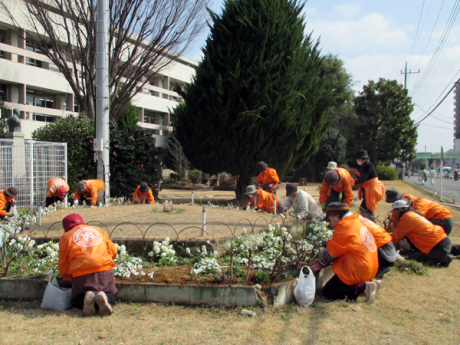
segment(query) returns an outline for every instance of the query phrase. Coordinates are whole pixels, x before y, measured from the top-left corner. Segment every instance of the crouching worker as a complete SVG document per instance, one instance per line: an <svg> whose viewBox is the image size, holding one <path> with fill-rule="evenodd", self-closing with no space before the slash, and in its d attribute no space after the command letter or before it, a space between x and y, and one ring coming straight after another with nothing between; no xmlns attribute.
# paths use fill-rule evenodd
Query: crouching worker
<svg viewBox="0 0 460 345"><path fill-rule="evenodd" d="M77 183L76 190L74 198L74 205L78 206L79 201L85 202L86 199L89 198L91 199L90 203L91 207L96 207L100 202L104 204L105 194L105 185L103 181L98 179L92 180L84 180Z"/></svg>
<svg viewBox="0 0 460 345"><path fill-rule="evenodd" d="M7 189L0 190L0 220L3 220L7 221L11 220L14 216L13 207L15 204L15 200L13 199L17 198L18 192L18 191L15 187L11 187Z"/></svg>
<svg viewBox="0 0 460 345"><path fill-rule="evenodd" d="M287 198L284 204L283 213L285 213L292 206L293 209L291 213L295 214L298 219L311 219L317 216L317 210L318 206L316 202L310 194L305 191L299 190L295 184L287 184L286 189L286 196Z"/></svg>
<svg viewBox="0 0 460 345"><path fill-rule="evenodd" d="M323 268L332 264L332 269L335 274L322 288L322 293L325 298L332 300L344 300L351 301L356 300L359 295L365 294L366 298L366 302L371 303L378 297L381 286L381 281L371 281L376 275L378 268L378 261L377 246L374 238L362 221L359 215L350 213L348 204L344 203L334 202L326 206L326 214L331 224L335 229L333 236L327 243L326 248L320 256L316 265L312 267L312 271L316 272Z"/></svg>
<svg viewBox="0 0 460 345"><path fill-rule="evenodd" d="M450 253L452 244L449 238L445 233L442 227L431 223L419 212L410 207L410 201L404 198L399 200L395 201L391 209L392 215L397 221L397 225L391 234L393 245L399 243L402 239L407 238L414 250L409 255L409 260L415 260L424 264L439 265L447 268L454 258Z"/></svg>
<svg viewBox="0 0 460 345"><path fill-rule="evenodd" d="M256 207L261 210L268 212L274 213L274 209L275 205L274 202L276 199L276 207L278 213L283 213L284 205L281 199L271 193L263 191L262 188L256 189L254 185L249 185L246 189L246 193L244 193L250 197L250 207Z"/></svg>
<svg viewBox="0 0 460 345"><path fill-rule="evenodd" d="M389 272L396 262L397 254L395 247L392 241L392 237L386 230L367 218L360 216L361 220L373 236L377 246L378 250L378 258L379 268L375 279L379 279L383 277L383 275Z"/></svg>
<svg viewBox="0 0 460 345"><path fill-rule="evenodd" d="M142 203L155 204L155 202L153 194L151 189L148 185L147 182L141 182L141 183L136 189L133 195L133 200L134 204Z"/></svg>
<svg viewBox="0 0 460 345"><path fill-rule="evenodd" d="M57 177L52 177L54 178L50 178L47 182L48 188L48 192L46 198L46 207L53 204L58 201L63 201L66 195L69 191L69 187L67 183L62 179Z"/></svg>
<svg viewBox="0 0 460 345"><path fill-rule="evenodd" d="M409 201L410 205L414 210L419 212L428 220L433 224L441 226L446 234L446 235L450 235L453 229L453 220L451 212L446 208L440 204L426 199L420 198L416 198L415 196L408 194L404 194L396 189L397 188L391 187L386 192L386 197L385 201L388 203L393 203L397 200L406 199ZM394 226L397 226L397 221L392 214L392 222Z"/></svg>
<svg viewBox="0 0 460 345"><path fill-rule="evenodd" d="M63 225L65 232L61 237L59 241L59 259L58 263L59 271L64 279L72 283L72 296L73 306L83 310L83 316L95 315L97 309L100 316L110 315L112 312L112 307L116 301L115 295L117 291L115 286L113 270L115 265L114 260L117 256L117 251L116 247L104 231L97 227L86 225L80 215L76 214L70 214L63 219Z"/></svg>

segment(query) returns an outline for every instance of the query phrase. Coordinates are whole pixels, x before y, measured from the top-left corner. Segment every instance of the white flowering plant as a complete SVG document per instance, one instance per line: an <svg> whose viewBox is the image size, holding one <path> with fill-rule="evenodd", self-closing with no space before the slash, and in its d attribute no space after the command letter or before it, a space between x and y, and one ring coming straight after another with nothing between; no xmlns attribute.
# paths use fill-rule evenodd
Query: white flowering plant
<svg viewBox="0 0 460 345"><path fill-rule="evenodd" d="M178 264L179 260L176 254L175 250L170 242L170 238L166 237L164 241L160 242L156 241L153 242L153 250L148 253L148 256L154 259L154 261L158 263L159 266L173 266Z"/></svg>
<svg viewBox="0 0 460 345"><path fill-rule="evenodd" d="M145 279L145 275L153 279L154 272L148 274L144 271L149 264L140 257L133 256L128 253L125 245L118 245L116 242L115 245L117 248L117 257L114 261L116 265L114 268L114 276L133 280L136 279Z"/></svg>
<svg viewBox="0 0 460 345"><path fill-rule="evenodd" d="M210 275L214 275L217 279L217 277L221 272L221 266L218 261L218 252L214 250L208 250L207 245L211 245L209 239L205 245L204 243L201 247L186 248L186 252L192 259L194 272L197 274Z"/></svg>
<svg viewBox="0 0 460 345"><path fill-rule="evenodd" d="M51 242L44 243L37 246L34 249L32 253L32 260L28 263L28 267L31 269L34 274L39 276L47 274L50 270L55 270L58 264L59 256L59 244L53 241L49 241Z"/></svg>

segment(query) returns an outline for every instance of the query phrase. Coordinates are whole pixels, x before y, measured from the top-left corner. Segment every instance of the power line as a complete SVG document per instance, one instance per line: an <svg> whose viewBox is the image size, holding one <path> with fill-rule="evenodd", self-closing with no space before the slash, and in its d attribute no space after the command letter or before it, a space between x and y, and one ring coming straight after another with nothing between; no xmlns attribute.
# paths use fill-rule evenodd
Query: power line
<svg viewBox="0 0 460 345"><path fill-rule="evenodd" d="M454 123L450 122L449 122L443 119L436 117L433 115L431 115L433 118L438 119L438 120L447 124L451 125ZM422 108L417 104L414 105L424 112L427 113L428 111ZM443 115L437 114L440 116L441 116Z"/></svg>
<svg viewBox="0 0 460 345"><path fill-rule="evenodd" d="M432 37L434 30L436 27L441 11L443 7L444 1L445 0L442 0L442 2L439 10L434 24L430 34L429 38L425 47L423 51L419 60L414 67L415 69L421 61L428 47Z"/></svg>
<svg viewBox="0 0 460 345"><path fill-rule="evenodd" d="M421 20L425 3L425 0L423 0L422 6L419 18L415 35L413 44L410 55L408 59L409 60L412 55L414 48L416 44L417 38L418 33Z"/></svg>
<svg viewBox="0 0 460 345"><path fill-rule="evenodd" d="M419 124L421 125L433 127L443 129L447 129L451 130L454 128L444 127L438 126L425 124L421 123L423 124Z"/></svg>
<svg viewBox="0 0 460 345"><path fill-rule="evenodd" d="M428 66L421 78L418 84L414 85L414 91L412 94L412 96L420 90L422 86L430 75L436 63L443 51L443 48L449 36L455 22L458 16L460 9L460 0L456 0L454 5L452 9L446 25L444 28L441 38L427 66Z"/></svg>
<svg viewBox="0 0 460 345"><path fill-rule="evenodd" d="M415 123L417 124L421 123L423 121L431 115L441 104L453 90L460 81L460 79L457 80L457 81L452 87L445 95L441 100L436 106L435 108L431 110L428 114L419 121Z"/></svg>

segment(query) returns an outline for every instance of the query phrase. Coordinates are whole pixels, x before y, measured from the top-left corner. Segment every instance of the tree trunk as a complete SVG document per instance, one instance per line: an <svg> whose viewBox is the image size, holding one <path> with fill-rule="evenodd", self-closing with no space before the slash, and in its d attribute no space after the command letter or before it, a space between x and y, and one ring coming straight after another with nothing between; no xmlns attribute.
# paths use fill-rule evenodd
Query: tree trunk
<svg viewBox="0 0 460 345"><path fill-rule="evenodd" d="M251 179L246 177L242 175L238 175L238 178L235 192L236 194L236 199L243 199L248 197L244 194L246 190L246 187L251 184Z"/></svg>

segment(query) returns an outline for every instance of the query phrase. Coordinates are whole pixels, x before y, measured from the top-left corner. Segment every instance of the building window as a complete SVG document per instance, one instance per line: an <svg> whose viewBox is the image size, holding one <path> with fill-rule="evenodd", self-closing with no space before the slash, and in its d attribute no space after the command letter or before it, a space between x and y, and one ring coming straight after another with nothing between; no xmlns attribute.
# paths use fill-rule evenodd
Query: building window
<svg viewBox="0 0 460 345"><path fill-rule="evenodd" d="M0 99L7 102L9 101L9 89L8 85L2 84L0 84Z"/></svg>
<svg viewBox="0 0 460 345"><path fill-rule="evenodd" d="M6 31L2 30L0 30L0 43L6 43ZM6 59L6 55L5 52L4 52L0 50L0 58L2 58Z"/></svg>
<svg viewBox="0 0 460 345"><path fill-rule="evenodd" d="M26 38L26 50L42 54L42 51L37 47L35 45L30 39L31 38Z"/></svg>
<svg viewBox="0 0 460 345"><path fill-rule="evenodd" d="M30 58L27 57L26 60L26 64L31 66L40 67L41 69L42 65L42 62L39 60L34 59Z"/></svg>
<svg viewBox="0 0 460 345"><path fill-rule="evenodd" d="M32 120L42 122L49 123L55 122L55 117L53 116L42 114L33 113L33 115Z"/></svg>
<svg viewBox="0 0 460 345"><path fill-rule="evenodd" d="M27 90L26 93L26 101L28 105L39 106L39 107L50 108L54 109L55 97L54 95L50 95L40 91L31 90ZM36 120L39 121L41 120Z"/></svg>

